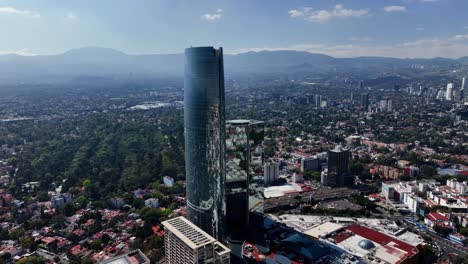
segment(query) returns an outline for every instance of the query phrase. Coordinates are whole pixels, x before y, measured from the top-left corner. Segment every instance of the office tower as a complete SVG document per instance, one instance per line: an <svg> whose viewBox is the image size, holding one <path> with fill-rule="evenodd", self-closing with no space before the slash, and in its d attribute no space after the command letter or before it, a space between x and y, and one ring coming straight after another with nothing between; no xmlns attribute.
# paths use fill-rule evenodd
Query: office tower
<svg viewBox="0 0 468 264"><path fill-rule="evenodd" d="M315 103L316 107L320 107L321 105L322 100L322 96L318 94L315 94Z"/></svg>
<svg viewBox="0 0 468 264"><path fill-rule="evenodd" d="M244 232L249 220L249 195L250 183L255 176L254 172L256 167L261 166L263 162L261 145L264 137L263 122L251 120L231 120L226 122L226 203L226 226L227 232L231 238L235 237Z"/></svg>
<svg viewBox="0 0 468 264"><path fill-rule="evenodd" d="M222 48L217 50L211 47L198 47L185 49L184 107L185 151L186 175L187 210L189 220L209 234L221 241L224 241L225 191L225 162L224 158L225 152L225 116L223 59Z"/></svg>
<svg viewBox="0 0 468 264"><path fill-rule="evenodd" d="M350 99L351 103L355 102L354 101L354 94L355 93L351 92Z"/></svg>
<svg viewBox="0 0 468 264"><path fill-rule="evenodd" d="M164 241L166 262L169 264L197 264L201 263L226 264L230 264L230 250L204 231L183 217L178 217L162 222L165 229L165 236Z"/></svg>
<svg viewBox="0 0 468 264"><path fill-rule="evenodd" d="M275 162L271 162L264 165L264 182L265 186L269 186L275 181L279 179L279 164Z"/></svg>
<svg viewBox="0 0 468 264"><path fill-rule="evenodd" d="M360 106L362 110L367 111L369 106L369 94L367 93L363 93L365 94L361 94L360 102Z"/></svg>
<svg viewBox="0 0 468 264"><path fill-rule="evenodd" d="M445 93L446 97L446 100L452 100L453 98L453 83L449 83L447 84L446 95Z"/></svg>
<svg viewBox="0 0 468 264"><path fill-rule="evenodd" d="M464 101L465 93L465 83L466 77L463 77L461 86L459 96L459 101Z"/></svg>
<svg viewBox="0 0 468 264"><path fill-rule="evenodd" d="M359 83L359 89L363 89L364 87L362 79Z"/></svg>
<svg viewBox="0 0 468 264"><path fill-rule="evenodd" d="M344 149L341 145L337 145L333 150L328 151L328 175L336 175L336 186L338 187L349 186L354 185L354 176L351 175L350 170L351 155L348 149Z"/></svg>
<svg viewBox="0 0 468 264"><path fill-rule="evenodd" d="M302 158L301 161L301 172L304 172L305 170L314 171L318 171L320 166L320 163L318 158L314 156L315 157L310 157Z"/></svg>

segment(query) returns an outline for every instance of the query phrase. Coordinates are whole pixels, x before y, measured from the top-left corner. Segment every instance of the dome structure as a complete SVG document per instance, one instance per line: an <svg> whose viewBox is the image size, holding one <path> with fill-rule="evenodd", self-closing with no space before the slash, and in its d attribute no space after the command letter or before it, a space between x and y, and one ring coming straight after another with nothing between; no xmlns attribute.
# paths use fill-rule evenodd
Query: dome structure
<svg viewBox="0 0 468 264"><path fill-rule="evenodd" d="M364 239L365 240L361 240L358 244L362 249L369 250L375 247L374 243L368 240Z"/></svg>

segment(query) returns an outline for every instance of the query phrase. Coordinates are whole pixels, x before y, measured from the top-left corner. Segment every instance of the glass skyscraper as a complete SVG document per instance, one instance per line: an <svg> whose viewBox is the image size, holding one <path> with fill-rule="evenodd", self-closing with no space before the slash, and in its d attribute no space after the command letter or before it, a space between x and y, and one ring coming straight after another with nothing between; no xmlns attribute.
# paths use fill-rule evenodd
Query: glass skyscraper
<svg viewBox="0 0 468 264"><path fill-rule="evenodd" d="M237 235L245 233L245 229L249 222L249 213L251 208L255 207L259 213L263 213L263 205L262 201L263 193L263 180L255 180L256 172L260 175L263 163L263 150L262 148L264 136L264 123L260 121L248 120L231 120L226 122L226 214L226 218L227 230L231 238L235 238Z"/></svg>
<svg viewBox="0 0 468 264"><path fill-rule="evenodd" d="M184 108L185 150L187 203L188 217L190 221L220 241L224 241L225 191L225 136L225 105L223 59L222 48L216 49L212 47L194 47L185 50Z"/></svg>

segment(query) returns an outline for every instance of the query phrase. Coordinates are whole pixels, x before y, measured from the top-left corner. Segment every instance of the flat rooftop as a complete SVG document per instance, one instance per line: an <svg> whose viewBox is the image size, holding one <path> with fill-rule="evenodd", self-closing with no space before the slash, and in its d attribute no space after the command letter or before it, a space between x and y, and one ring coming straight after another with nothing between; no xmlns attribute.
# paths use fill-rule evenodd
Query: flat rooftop
<svg viewBox="0 0 468 264"><path fill-rule="evenodd" d="M102 264L150 264L150 262L148 258L138 249L129 252L125 254L100 262Z"/></svg>
<svg viewBox="0 0 468 264"><path fill-rule="evenodd" d="M201 247L207 244L216 242L217 240L192 223L184 217L181 216L162 222L162 224L164 227L175 235L191 248L194 249Z"/></svg>
<svg viewBox="0 0 468 264"><path fill-rule="evenodd" d="M325 222L327 223L324 223L304 232L307 235L315 238L319 238L327 235L334 232L339 230L343 228L343 225L338 224L330 222Z"/></svg>

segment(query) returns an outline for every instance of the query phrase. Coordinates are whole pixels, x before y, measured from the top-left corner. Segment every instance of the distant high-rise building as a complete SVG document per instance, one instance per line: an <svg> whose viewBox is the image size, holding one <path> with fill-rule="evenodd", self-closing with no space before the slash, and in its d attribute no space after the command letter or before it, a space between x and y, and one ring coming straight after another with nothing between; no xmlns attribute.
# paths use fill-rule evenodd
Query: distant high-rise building
<svg viewBox="0 0 468 264"><path fill-rule="evenodd" d="M315 94L315 106L317 107L321 107L322 97L321 95L317 94Z"/></svg>
<svg viewBox="0 0 468 264"><path fill-rule="evenodd" d="M334 173L329 173L327 168L321 172L321 184L325 186L334 187L336 186L336 174Z"/></svg>
<svg viewBox="0 0 468 264"><path fill-rule="evenodd" d="M197 264L201 263L226 264L230 264L230 250L214 238L192 223L183 217L178 217L162 222L165 229L165 236L164 241L166 262L169 264Z"/></svg>
<svg viewBox="0 0 468 264"><path fill-rule="evenodd" d="M275 162L271 162L264 165L264 180L265 186L269 186L270 185L275 181L279 179L279 164Z"/></svg>
<svg viewBox="0 0 468 264"><path fill-rule="evenodd" d="M446 100L453 100L453 83L448 83L447 85L446 94L445 94L446 96Z"/></svg>
<svg viewBox="0 0 468 264"><path fill-rule="evenodd" d="M436 95L436 99L439 100L441 100L445 98L445 94L443 90L438 90Z"/></svg>
<svg viewBox="0 0 468 264"><path fill-rule="evenodd" d="M369 94L367 93L363 93L365 94L361 94L360 101L360 106L362 110L367 111L369 107Z"/></svg>
<svg viewBox="0 0 468 264"><path fill-rule="evenodd" d="M307 157L301 159L301 172L304 172L305 170L314 171L318 171L320 166L320 162L318 158L316 157Z"/></svg>
<svg viewBox="0 0 468 264"><path fill-rule="evenodd" d="M466 77L463 77L462 82L462 84L460 90L459 97L459 101L464 101L465 93L465 83Z"/></svg>
<svg viewBox="0 0 468 264"><path fill-rule="evenodd" d="M380 100L379 105L379 110L382 111L382 112L387 110L387 100L383 99L385 100Z"/></svg>
<svg viewBox="0 0 468 264"><path fill-rule="evenodd" d="M227 232L231 238L235 237L244 232L249 220L249 205L250 183L254 176L255 167L262 166L262 150L258 148L262 144L264 136L263 129L264 123L260 121L248 120L231 120L226 122L226 226Z"/></svg>
<svg viewBox="0 0 468 264"><path fill-rule="evenodd" d="M364 86L362 79L359 83L359 89L361 89L361 91L364 87Z"/></svg>
<svg viewBox="0 0 468 264"><path fill-rule="evenodd" d="M340 145L338 145L332 150L328 151L328 174L330 175L334 174L336 178L336 186L338 187L349 186L354 185L354 176L351 175L350 170L351 156L349 150L344 148Z"/></svg>
<svg viewBox="0 0 468 264"><path fill-rule="evenodd" d="M392 100L387 100L387 110L388 112L392 112L393 110L393 104Z"/></svg>
<svg viewBox="0 0 468 264"><path fill-rule="evenodd" d="M209 234L222 242L224 238L225 194L225 111L223 57L222 48L217 50L212 47L197 47L185 49L184 109L185 149L186 177L187 207L189 220Z"/></svg>

